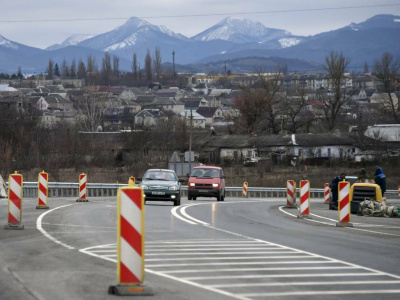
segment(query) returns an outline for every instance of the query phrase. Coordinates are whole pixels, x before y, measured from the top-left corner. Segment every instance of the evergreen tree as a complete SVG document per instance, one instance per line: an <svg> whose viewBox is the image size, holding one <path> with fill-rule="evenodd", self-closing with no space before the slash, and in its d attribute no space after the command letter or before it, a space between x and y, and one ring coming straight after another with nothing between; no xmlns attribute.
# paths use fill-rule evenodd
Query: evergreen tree
<svg viewBox="0 0 400 300"><path fill-rule="evenodd" d="M57 63L56 63L54 67L53 72L54 75L59 77L60 75L60 69Z"/></svg>
<svg viewBox="0 0 400 300"><path fill-rule="evenodd" d="M21 72L21 67L20 66L18 67L17 78L22 79L23 77L22 70Z"/></svg>

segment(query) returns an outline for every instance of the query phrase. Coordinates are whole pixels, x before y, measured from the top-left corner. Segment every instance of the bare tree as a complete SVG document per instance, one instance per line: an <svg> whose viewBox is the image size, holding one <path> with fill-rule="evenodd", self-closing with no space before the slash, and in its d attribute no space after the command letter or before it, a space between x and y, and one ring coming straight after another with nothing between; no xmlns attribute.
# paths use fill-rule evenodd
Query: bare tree
<svg viewBox="0 0 400 300"><path fill-rule="evenodd" d="M81 60L79 60L78 65L77 78L80 79L85 79L86 75L86 67L83 61Z"/></svg>
<svg viewBox="0 0 400 300"><path fill-rule="evenodd" d="M293 95L290 96L286 94L286 96L282 98L279 104L281 113L282 128L293 134L294 134L301 128L309 124L313 121L314 117L313 113L309 111L306 111L307 104L306 91L304 87L295 86L292 90L288 91ZM285 118L288 122L284 122Z"/></svg>
<svg viewBox="0 0 400 300"><path fill-rule="evenodd" d="M258 71L258 82L257 86L251 88L245 87L241 87L242 93L234 99L233 108L238 110L241 113L237 116L232 116L235 123L240 128L244 129L249 133L263 132L267 130L274 134L279 133L279 124L276 119L279 114L277 104L279 100L278 93L280 85L280 81L281 73L279 72L271 77L267 77L260 71Z"/></svg>
<svg viewBox="0 0 400 300"><path fill-rule="evenodd" d="M96 132L102 123L103 117L103 112L106 106L106 103L108 100L106 95L102 93L86 92L82 97L76 100L76 104L79 114L78 127L82 130L90 132Z"/></svg>
<svg viewBox="0 0 400 300"><path fill-rule="evenodd" d="M65 79L69 78L69 70L67 62L65 58L64 58L61 65L61 76L64 80Z"/></svg>
<svg viewBox="0 0 400 300"><path fill-rule="evenodd" d="M346 95L346 85L347 79L345 75L345 71L351 60L345 57L344 57L342 53L332 52L325 58L325 64L324 69L328 72L329 80L329 85L332 91L327 95L329 99L324 99L324 111L328 128L331 132L337 125L337 119L341 111L343 106L351 99L351 95Z"/></svg>
<svg viewBox="0 0 400 300"><path fill-rule="evenodd" d="M157 80L159 80L161 78L162 68L162 60L161 56L160 49L159 47L156 47L153 59L153 62L156 75Z"/></svg>
<svg viewBox="0 0 400 300"><path fill-rule="evenodd" d="M71 63L70 68L70 78L75 79L76 77L77 68L76 67L76 62L75 58L74 58Z"/></svg>
<svg viewBox="0 0 400 300"><path fill-rule="evenodd" d="M101 74L102 82L102 83L106 85L110 85L111 83L112 68L111 63L111 57L109 53L107 52L105 52L102 62Z"/></svg>
<svg viewBox="0 0 400 300"><path fill-rule="evenodd" d="M152 62L150 52L148 49L147 52L145 59L145 68L146 80L149 82L153 81L152 80L152 68L151 66Z"/></svg>
<svg viewBox="0 0 400 300"><path fill-rule="evenodd" d="M377 79L381 84L382 91L388 94L387 99L384 104L385 108L389 111L394 118L396 122L399 122L399 118L397 113L398 109L398 99L393 97L392 94L396 89L395 85L399 75L400 63L398 59L394 59L390 53L386 52L382 54L381 60L376 60L374 66L373 72Z"/></svg>
<svg viewBox="0 0 400 300"><path fill-rule="evenodd" d="M113 58L113 74L114 78L118 81L119 75L120 77L119 63L119 59L118 57L114 55Z"/></svg>
<svg viewBox="0 0 400 300"><path fill-rule="evenodd" d="M87 58L87 71L86 73L87 77L88 85L92 85L93 84L98 72L98 68L97 63L95 57L94 57L90 54Z"/></svg>

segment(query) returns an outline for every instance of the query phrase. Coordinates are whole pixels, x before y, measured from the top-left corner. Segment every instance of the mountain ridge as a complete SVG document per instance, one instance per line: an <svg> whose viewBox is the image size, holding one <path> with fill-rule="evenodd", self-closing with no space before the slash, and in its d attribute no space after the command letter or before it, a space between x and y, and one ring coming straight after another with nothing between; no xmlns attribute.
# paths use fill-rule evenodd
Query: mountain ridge
<svg viewBox="0 0 400 300"><path fill-rule="evenodd" d="M310 36L295 36L285 30L265 27L262 23L235 17L229 17L198 34L190 38L172 31L164 26L155 25L133 16L123 24L108 32L93 36L77 35L67 38L63 43L50 46L45 50L27 46L12 41L0 35L0 72L15 72L20 65L23 70L31 70L42 73L47 65L38 68L39 62L33 60L40 57L40 63L63 56L67 58L73 57L77 60L81 59L85 61L86 57L93 52L101 63L101 54L107 51L111 54L119 57L121 69L130 70L133 53L137 54L138 61L143 61L147 52L159 47L164 62L172 61L172 51L176 52L175 60L178 65L200 63L204 64L249 56L266 57L279 57L283 59L296 59L321 63L331 50L343 52L344 56L349 56L358 65L361 60L369 62L379 58L382 53L389 50L393 55L400 53L400 47L395 36L400 36L400 16L386 14L374 16L360 23L351 23L344 27Z"/></svg>

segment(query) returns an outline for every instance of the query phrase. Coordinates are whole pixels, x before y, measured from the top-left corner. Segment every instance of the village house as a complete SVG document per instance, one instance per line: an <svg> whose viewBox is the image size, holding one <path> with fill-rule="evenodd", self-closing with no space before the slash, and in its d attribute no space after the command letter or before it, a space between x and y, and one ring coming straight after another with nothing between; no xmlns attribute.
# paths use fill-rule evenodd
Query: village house
<svg viewBox="0 0 400 300"><path fill-rule="evenodd" d="M195 111L206 119L205 126L209 126L213 123L219 121L221 121L223 118L223 111L218 107L200 107Z"/></svg>
<svg viewBox="0 0 400 300"><path fill-rule="evenodd" d="M159 98L159 99L150 104L145 107L148 108L153 108L162 110L166 112L167 111L173 112L174 114L178 114L184 111L185 107L183 103L177 100L169 98Z"/></svg>
<svg viewBox="0 0 400 300"><path fill-rule="evenodd" d="M161 121L167 121L168 117L167 116L162 110L158 109L143 109L142 111L137 114L134 118L135 122L135 125L148 126L155 126Z"/></svg>
<svg viewBox="0 0 400 300"><path fill-rule="evenodd" d="M69 100L65 99L65 98L58 94L49 94L48 96L44 97L45 100L48 104L48 109L57 110L64 110L69 111L73 109L73 102Z"/></svg>
<svg viewBox="0 0 400 300"><path fill-rule="evenodd" d="M361 151L357 146L355 140L349 136L342 136L330 134L295 134L287 136L275 135L261 135L257 136L243 135L235 135L215 136L205 143L204 148L207 149L202 155L208 157L210 163L221 162L226 159L230 160L243 161L248 157L256 157L280 161L287 157L301 160L312 159L320 159L343 158L354 160L355 155Z"/></svg>
<svg viewBox="0 0 400 300"><path fill-rule="evenodd" d="M205 98L201 97L186 97L179 100L183 103L184 103L185 109L186 110L192 110L196 111L199 107L204 107L208 106L208 102Z"/></svg>
<svg viewBox="0 0 400 300"><path fill-rule="evenodd" d="M206 118L196 112L197 111L191 110L185 110L185 111L180 113L179 116L185 119L186 119L186 123L188 126L192 126L192 128L200 128L204 129L206 126Z"/></svg>

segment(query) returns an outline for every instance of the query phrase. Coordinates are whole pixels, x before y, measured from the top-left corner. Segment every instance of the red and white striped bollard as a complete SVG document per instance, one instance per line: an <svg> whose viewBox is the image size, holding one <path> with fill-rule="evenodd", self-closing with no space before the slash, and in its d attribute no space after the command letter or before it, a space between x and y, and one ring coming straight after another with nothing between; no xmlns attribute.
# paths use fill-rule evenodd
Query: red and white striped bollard
<svg viewBox="0 0 400 300"><path fill-rule="evenodd" d="M296 206L296 184L294 180L287 180L287 203L286 208L295 208Z"/></svg>
<svg viewBox="0 0 400 300"><path fill-rule="evenodd" d="M88 202L87 195L87 175L84 173L83 173L79 175L79 199L76 200L76 202Z"/></svg>
<svg viewBox="0 0 400 300"><path fill-rule="evenodd" d="M325 199L324 203L326 204L329 204L330 200L330 192L329 183L325 183L324 186L324 201Z"/></svg>
<svg viewBox="0 0 400 300"><path fill-rule="evenodd" d="M247 198L248 192L248 182L244 182L243 187L243 189L242 196Z"/></svg>
<svg viewBox="0 0 400 300"><path fill-rule="evenodd" d="M23 188L23 176L15 171L14 174L9 175L8 202L8 224L5 225L4 229L13 229L20 230L24 229L24 225L21 224L22 218L22 210Z"/></svg>
<svg viewBox="0 0 400 300"><path fill-rule="evenodd" d="M308 180L301 180L300 183L300 210L298 216L298 218L311 218L309 217L310 207L310 184Z"/></svg>
<svg viewBox="0 0 400 300"><path fill-rule="evenodd" d="M47 173L43 171L39 173L38 178L38 205L37 203L36 209L47 209L50 207L47 205L48 193L48 173Z"/></svg>
<svg viewBox="0 0 400 300"><path fill-rule="evenodd" d="M145 232L144 225L144 196L142 188L130 186L119 188L117 198L118 205L117 212L118 225L117 234L117 269L118 285L109 287L109 294L122 295L152 295L151 289L143 286L144 276L144 236Z"/></svg>
<svg viewBox="0 0 400 300"><path fill-rule="evenodd" d="M351 203L350 202L350 182L342 181L338 183L338 198L339 196L338 203L338 212L339 222L335 223L337 227L353 227L353 226L350 222Z"/></svg>

